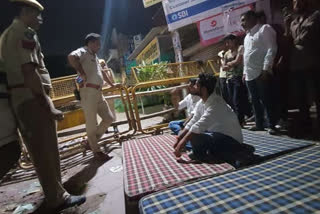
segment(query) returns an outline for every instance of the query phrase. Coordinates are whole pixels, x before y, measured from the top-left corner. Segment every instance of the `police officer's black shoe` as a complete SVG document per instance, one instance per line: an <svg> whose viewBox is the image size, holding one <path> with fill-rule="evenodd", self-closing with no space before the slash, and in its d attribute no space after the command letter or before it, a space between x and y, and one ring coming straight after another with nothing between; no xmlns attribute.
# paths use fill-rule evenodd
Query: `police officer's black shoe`
<svg viewBox="0 0 320 214"><path fill-rule="evenodd" d="M86 197L81 195L82 196L75 196L71 195L67 197L61 206L58 207L57 212L61 211L68 208L81 205L81 204L85 203L86 199Z"/></svg>

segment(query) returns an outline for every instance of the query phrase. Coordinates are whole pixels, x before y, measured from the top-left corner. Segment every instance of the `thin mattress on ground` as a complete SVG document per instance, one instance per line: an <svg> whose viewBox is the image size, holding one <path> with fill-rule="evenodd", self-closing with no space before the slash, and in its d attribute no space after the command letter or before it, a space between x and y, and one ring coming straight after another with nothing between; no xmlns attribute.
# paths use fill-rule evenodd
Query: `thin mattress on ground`
<svg viewBox="0 0 320 214"><path fill-rule="evenodd" d="M255 154L259 156L265 158L269 158L267 157L278 155L289 152L290 151L313 145L314 143L310 141L287 138L276 136L267 135L263 134L259 134L251 131L246 130L242 130L245 143L251 145L255 147Z"/></svg>
<svg viewBox="0 0 320 214"><path fill-rule="evenodd" d="M176 140L175 136L169 135L162 135L158 136L154 136L141 139L132 140L128 141L123 144L123 156L124 174L125 192L129 199L134 200L140 199L144 195L178 185L182 184L185 182L204 177L218 175L235 170L235 168L229 164L225 163L219 164L182 164L177 162L173 153L173 146ZM185 155L182 157L187 160L189 158Z"/></svg>
<svg viewBox="0 0 320 214"><path fill-rule="evenodd" d="M286 155L265 163L249 168L212 178L207 179L161 192L152 194L141 199L139 204L140 212L144 214L165 213L176 213L248 213L252 214L265 213L314 213L319 212L320 208L320 146L313 146L301 151Z"/></svg>

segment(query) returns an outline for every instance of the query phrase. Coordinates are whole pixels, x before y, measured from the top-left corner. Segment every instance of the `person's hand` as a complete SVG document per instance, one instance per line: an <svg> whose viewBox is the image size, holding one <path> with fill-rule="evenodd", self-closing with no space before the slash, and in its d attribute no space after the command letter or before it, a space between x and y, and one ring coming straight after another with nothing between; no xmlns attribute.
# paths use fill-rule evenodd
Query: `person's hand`
<svg viewBox="0 0 320 214"><path fill-rule="evenodd" d="M227 65L225 65L222 67L223 71L227 71L231 68Z"/></svg>
<svg viewBox="0 0 320 214"><path fill-rule="evenodd" d="M269 79L270 75L269 71L265 70L262 70L262 72L259 78L259 79L263 81L267 81Z"/></svg>
<svg viewBox="0 0 320 214"><path fill-rule="evenodd" d="M85 73L81 73L83 74L80 74L80 76L83 81L84 84L87 80L87 77Z"/></svg>
<svg viewBox="0 0 320 214"><path fill-rule="evenodd" d="M246 79L246 75L244 73L242 77L242 82L245 83Z"/></svg>
<svg viewBox="0 0 320 214"><path fill-rule="evenodd" d="M230 62L227 63L228 68L234 67L233 66L231 62Z"/></svg>
<svg viewBox="0 0 320 214"><path fill-rule="evenodd" d="M55 109L51 109L50 112L52 119L59 121L63 120L64 119L64 115L62 111L59 110L54 108Z"/></svg>
<svg viewBox="0 0 320 214"><path fill-rule="evenodd" d="M113 87L120 87L123 86L119 83L115 83L114 82Z"/></svg>
<svg viewBox="0 0 320 214"><path fill-rule="evenodd" d="M181 150L182 152L182 150L185 146L187 142L183 139L180 139L182 140L178 140L180 141L175 144L178 144L174 146L175 150L174 153L177 158L180 158L182 155Z"/></svg>
<svg viewBox="0 0 320 214"><path fill-rule="evenodd" d="M175 148L174 155L178 158L180 158L182 155L181 151L184 146L184 144L181 140Z"/></svg>

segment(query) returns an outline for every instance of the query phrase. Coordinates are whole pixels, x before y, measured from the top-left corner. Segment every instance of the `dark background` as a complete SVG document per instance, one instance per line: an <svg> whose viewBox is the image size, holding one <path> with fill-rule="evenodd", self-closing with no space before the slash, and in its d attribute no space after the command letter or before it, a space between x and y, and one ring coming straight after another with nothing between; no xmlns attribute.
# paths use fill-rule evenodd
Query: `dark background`
<svg viewBox="0 0 320 214"><path fill-rule="evenodd" d="M43 13L44 23L38 33L45 57L46 64L52 77L57 77L75 73L67 64L66 56L73 50L83 45L83 40L86 35L91 32L101 33L105 32L106 48L109 45L111 32L114 27L120 32L124 34L133 35L141 33L146 35L152 26L152 17L162 4L158 4L146 9L143 6L142 0L38 0L45 8ZM9 0L0 0L0 32L2 33L5 28L9 26L13 18Z"/></svg>

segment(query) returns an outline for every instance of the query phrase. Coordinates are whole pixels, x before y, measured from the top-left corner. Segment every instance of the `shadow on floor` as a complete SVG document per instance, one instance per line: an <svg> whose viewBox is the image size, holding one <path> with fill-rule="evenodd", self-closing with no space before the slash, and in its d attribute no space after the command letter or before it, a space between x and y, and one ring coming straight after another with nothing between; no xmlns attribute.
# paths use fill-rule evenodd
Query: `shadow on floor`
<svg viewBox="0 0 320 214"><path fill-rule="evenodd" d="M68 179L64 184L64 188L71 194L75 195L79 195L83 194L86 188L87 183L95 176L99 167L103 165L106 161L98 161L94 159L93 159L89 161L88 165L87 165L80 171Z"/></svg>

